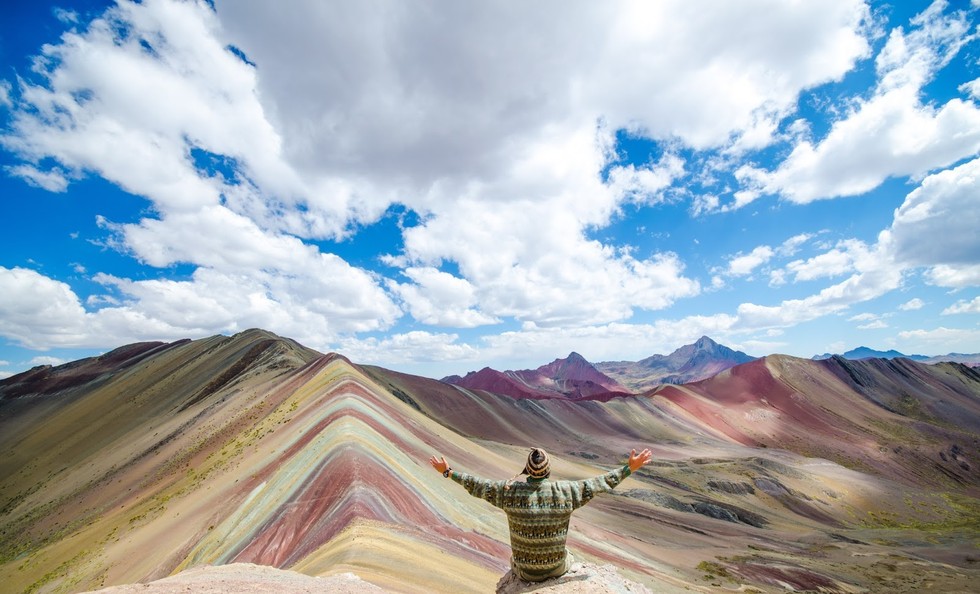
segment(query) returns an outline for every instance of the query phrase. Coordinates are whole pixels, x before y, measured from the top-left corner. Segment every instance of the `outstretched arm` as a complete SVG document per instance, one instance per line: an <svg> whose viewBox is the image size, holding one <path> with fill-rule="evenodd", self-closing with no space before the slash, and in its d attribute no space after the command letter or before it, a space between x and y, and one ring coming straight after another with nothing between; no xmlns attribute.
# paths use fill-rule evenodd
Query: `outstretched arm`
<svg viewBox="0 0 980 594"><path fill-rule="evenodd" d="M503 483L490 481L458 471L453 471L444 457L431 456L429 462L433 468L455 482L461 484L466 491L475 497L481 498L498 507L502 506L501 496Z"/></svg>
<svg viewBox="0 0 980 594"><path fill-rule="evenodd" d="M651 449L647 448L638 454L636 449L632 449L629 458L628 463L631 473L636 471L651 461L652 457Z"/></svg>
<svg viewBox="0 0 980 594"><path fill-rule="evenodd" d="M616 487L628 476L649 462L652 457L652 453L648 448L639 453L634 449L630 452L628 463L603 475L589 479L568 483L574 486L570 492L573 510L587 503L597 494L610 491Z"/></svg>

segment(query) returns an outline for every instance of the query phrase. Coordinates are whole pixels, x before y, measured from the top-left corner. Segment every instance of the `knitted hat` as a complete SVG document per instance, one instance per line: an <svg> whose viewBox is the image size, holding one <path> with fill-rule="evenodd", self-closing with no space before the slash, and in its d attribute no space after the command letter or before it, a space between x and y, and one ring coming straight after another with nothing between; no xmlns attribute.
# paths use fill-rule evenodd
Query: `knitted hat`
<svg viewBox="0 0 980 594"><path fill-rule="evenodd" d="M540 479L550 476L550 462L549 457L546 451L540 448L533 448L529 454L524 472L532 478Z"/></svg>

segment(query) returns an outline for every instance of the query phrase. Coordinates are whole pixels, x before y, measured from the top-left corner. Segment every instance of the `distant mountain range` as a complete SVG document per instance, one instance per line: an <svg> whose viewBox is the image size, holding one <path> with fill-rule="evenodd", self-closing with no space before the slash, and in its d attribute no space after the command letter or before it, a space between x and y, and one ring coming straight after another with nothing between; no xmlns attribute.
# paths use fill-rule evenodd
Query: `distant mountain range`
<svg viewBox="0 0 980 594"><path fill-rule="evenodd" d="M621 394L629 394L630 390L600 371L579 354L573 351L566 358L560 359L532 370L498 371L487 367L462 377L457 375L446 377L442 381L465 388L484 390L518 398L552 398L559 396L576 399L612 393Z"/></svg>
<svg viewBox="0 0 980 594"><path fill-rule="evenodd" d="M969 354L957 353L950 353L946 355L930 356L915 354L907 355L895 350L880 351L865 346L861 346L838 355L846 359L857 360L874 358L889 359L904 358L931 364L943 362L953 362L973 366L980 366L980 353ZM831 353L825 353L821 355L816 355L811 359L816 360L828 359L836 355Z"/></svg>
<svg viewBox="0 0 980 594"><path fill-rule="evenodd" d="M681 385L705 380L733 367L756 360L756 358L718 343L705 335L692 344L682 346L668 355L656 354L637 361L609 361L592 364L576 352L535 369L498 371L488 367L460 376L456 375L447 377L441 381L469 389L482 390L521 399L533 399L561 397L571 399L599 399L623 393L643 393L668 384ZM862 346L839 355L829 353L812 357L813 361L839 357L849 360L904 358L927 364L953 362L975 367L980 365L980 354L966 354L954 353L942 356L907 355L895 350L881 351Z"/></svg>
<svg viewBox="0 0 980 594"><path fill-rule="evenodd" d="M589 398L594 399L607 395L626 393L637 393L652 389L661 384L681 384L705 379L736 365L754 360L751 356L716 343L705 335L694 343L679 348L668 355L654 355L635 362L626 361L591 363L575 351L563 359L559 359L533 370L498 371L488 367L464 376L450 376L442 379L448 383L470 389L480 389L517 398L552 398L557 395L573 399Z"/></svg>
<svg viewBox="0 0 980 594"><path fill-rule="evenodd" d="M754 357L719 344L705 335L692 344L683 346L668 355L656 354L636 362L622 361L597 363L596 368L635 391L640 392L653 388L661 384L683 384L706 379L734 366L756 360Z"/></svg>

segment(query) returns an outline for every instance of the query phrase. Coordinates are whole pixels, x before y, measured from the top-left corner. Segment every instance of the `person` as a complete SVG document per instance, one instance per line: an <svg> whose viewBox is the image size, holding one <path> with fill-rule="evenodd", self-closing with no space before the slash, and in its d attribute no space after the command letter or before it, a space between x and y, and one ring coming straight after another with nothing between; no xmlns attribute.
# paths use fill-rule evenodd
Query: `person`
<svg viewBox="0 0 980 594"><path fill-rule="evenodd" d="M512 552L511 562L512 570L520 579L531 582L538 582L565 574L575 560L565 546L571 513L586 504L597 494L610 491L652 459L652 453L648 448L639 453L632 449L627 464L603 475L588 479L573 481L550 481L550 458L545 450L536 447L531 449L524 470L509 481L492 481L452 469L444 458L430 457L430 465L446 477L460 484L471 495L485 500L504 511L508 519ZM515 482L521 474L529 475L525 482Z"/></svg>

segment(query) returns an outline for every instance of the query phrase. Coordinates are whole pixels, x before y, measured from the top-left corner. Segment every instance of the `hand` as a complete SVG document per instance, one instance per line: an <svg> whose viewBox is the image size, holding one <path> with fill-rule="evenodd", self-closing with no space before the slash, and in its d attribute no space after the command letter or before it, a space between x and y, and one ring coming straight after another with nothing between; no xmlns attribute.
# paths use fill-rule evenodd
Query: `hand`
<svg viewBox="0 0 980 594"><path fill-rule="evenodd" d="M437 470L438 472L443 473L449 468L449 466L445 458L438 459L434 456L432 456L429 461L433 468Z"/></svg>
<svg viewBox="0 0 980 594"><path fill-rule="evenodd" d="M650 449L647 448L638 454L636 449L632 449L629 458L628 464L631 472L635 472L643 466L651 461L652 457L652 453Z"/></svg>

